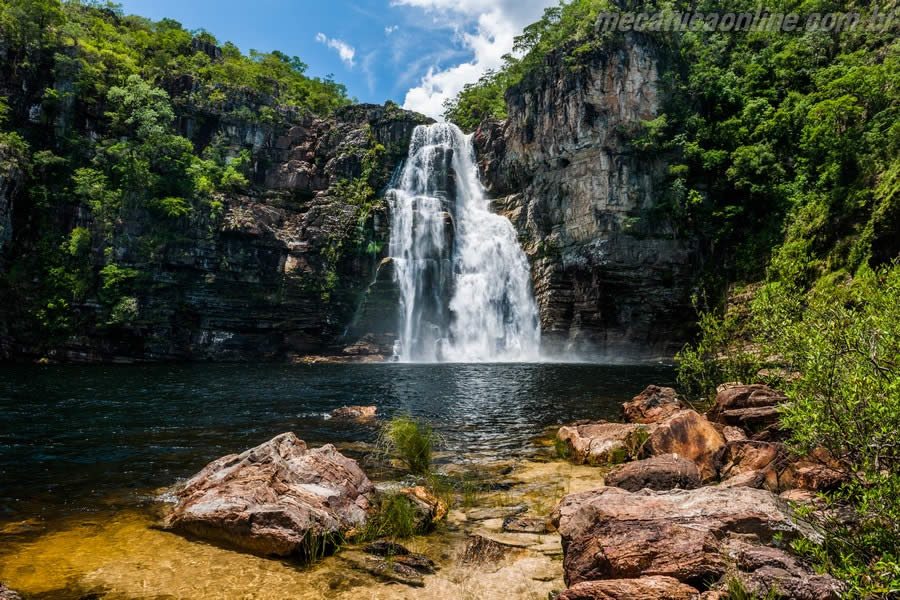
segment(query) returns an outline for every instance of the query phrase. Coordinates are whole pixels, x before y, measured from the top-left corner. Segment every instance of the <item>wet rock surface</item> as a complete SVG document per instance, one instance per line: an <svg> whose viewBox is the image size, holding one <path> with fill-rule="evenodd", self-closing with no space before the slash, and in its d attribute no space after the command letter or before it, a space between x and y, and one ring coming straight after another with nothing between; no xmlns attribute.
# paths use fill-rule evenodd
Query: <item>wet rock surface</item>
<svg viewBox="0 0 900 600"><path fill-rule="evenodd" d="M238 455L229 455L214 461L174 491L178 503L164 521L165 528L221 542L261 555L304 555L326 543L329 537L347 533L364 525L373 510L375 495L374 487L355 461L343 456L331 445L310 449L292 433L285 433Z"/></svg>
<svg viewBox="0 0 900 600"><path fill-rule="evenodd" d="M366 421L374 419L377 411L377 406L346 406L332 410L330 414L331 418L341 420Z"/></svg>

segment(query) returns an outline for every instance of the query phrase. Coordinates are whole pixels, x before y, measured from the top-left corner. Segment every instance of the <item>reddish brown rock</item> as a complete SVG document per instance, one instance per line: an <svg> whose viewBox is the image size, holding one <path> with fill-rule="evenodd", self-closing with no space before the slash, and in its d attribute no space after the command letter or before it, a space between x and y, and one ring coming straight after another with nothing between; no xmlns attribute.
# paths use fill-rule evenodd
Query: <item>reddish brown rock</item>
<svg viewBox="0 0 900 600"><path fill-rule="evenodd" d="M834 469L826 465L816 464L808 464L802 461L787 467L780 475L778 481L781 488L795 488L820 492L834 490L847 480L847 475L841 470Z"/></svg>
<svg viewBox="0 0 900 600"><path fill-rule="evenodd" d="M563 592L558 596L558 600L690 600L697 598L698 590L669 577L656 576L633 579L615 579L600 581L588 581L576 584Z"/></svg>
<svg viewBox="0 0 900 600"><path fill-rule="evenodd" d="M676 396L674 388L650 385L640 394L634 397L630 402L623 404L623 413L625 422L638 423L655 423L670 416L683 408L682 402Z"/></svg>
<svg viewBox="0 0 900 600"><path fill-rule="evenodd" d="M685 582L712 580L724 574L728 563L723 552L722 541L728 533L752 534L766 544L779 531L787 540L802 534L814 535L812 531L793 521L791 510L787 503L768 491L744 487L726 488L716 486L687 491L656 492L648 490L632 493L618 488L606 487L566 496L550 515L561 535L564 552L564 568L567 584L604 579L635 578L652 575L670 576Z"/></svg>
<svg viewBox="0 0 900 600"><path fill-rule="evenodd" d="M707 416L710 420L735 425L740 425L738 414L740 413L731 413L731 420L723 420L723 414L727 411L776 407L788 399L780 392L773 390L764 384L754 384L752 385L737 385L721 388L717 395L713 407L708 411Z"/></svg>
<svg viewBox="0 0 900 600"><path fill-rule="evenodd" d="M784 456L786 451L781 444L746 440L727 443L724 458L724 464L720 471L721 477L725 479L751 471L763 471L772 465L778 459Z"/></svg>
<svg viewBox="0 0 900 600"><path fill-rule="evenodd" d="M332 418L343 420L353 420L362 421L374 419L377 411L377 406L345 406L332 410L330 414Z"/></svg>
<svg viewBox="0 0 900 600"><path fill-rule="evenodd" d="M727 410L721 412L718 417L720 422L735 426L739 426L753 430L759 430L777 424L779 419L779 406L770 406L768 407L757 407Z"/></svg>
<svg viewBox="0 0 900 600"><path fill-rule="evenodd" d="M726 441L729 442L742 441L748 439L746 432L742 428L734 426L722 426L721 432Z"/></svg>
<svg viewBox="0 0 900 600"><path fill-rule="evenodd" d="M566 444L568 456L573 462L580 464L607 464L621 462L627 458L630 450L637 451L639 432L643 430L650 432L653 426L634 424L606 423L594 423L560 427L556 437Z"/></svg>
<svg viewBox="0 0 900 600"><path fill-rule="evenodd" d="M236 546L257 554L284 556L303 553L308 546L309 537L321 538L346 533L363 525L373 509L375 489L356 462L342 455L331 445L310 449L292 433L284 433L239 455L229 455L212 462L175 491L177 504L165 520L164 527Z"/></svg>
<svg viewBox="0 0 900 600"><path fill-rule="evenodd" d="M707 482L716 478L725 446L725 439L708 420L692 410L683 410L656 425L645 447L645 452L652 456L664 454L676 454L695 462L700 470L703 482Z"/></svg>
<svg viewBox="0 0 900 600"><path fill-rule="evenodd" d="M634 462L627 463L614 468L605 478L605 485L617 487L631 491L637 491L645 488L655 490L665 490L677 488L684 489L694 489L701 486L701 473L694 462L673 454L665 454Z"/></svg>
<svg viewBox="0 0 900 600"><path fill-rule="evenodd" d="M747 546L736 553L736 566L738 571L732 575L740 580L750 596L765 597L770 590L777 590L778 597L796 600L839 600L846 587L837 580L829 576L815 574L812 569L794 557L777 548L761 546Z"/></svg>
<svg viewBox="0 0 900 600"><path fill-rule="evenodd" d="M747 471L729 478L719 484L720 487L747 487L761 489L767 486L767 473L762 471L755 470L751 471Z"/></svg>

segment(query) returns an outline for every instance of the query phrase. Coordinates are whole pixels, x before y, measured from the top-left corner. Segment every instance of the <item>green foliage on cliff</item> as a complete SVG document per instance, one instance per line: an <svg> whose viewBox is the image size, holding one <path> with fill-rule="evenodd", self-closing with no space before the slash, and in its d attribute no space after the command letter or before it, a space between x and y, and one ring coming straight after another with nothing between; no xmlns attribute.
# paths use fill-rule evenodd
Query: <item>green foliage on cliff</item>
<svg viewBox="0 0 900 600"><path fill-rule="evenodd" d="M666 222L676 236L698 240L708 257L707 289L715 291L728 281L761 279L774 248L786 263L802 262L806 283L841 268L851 272L867 261L877 265L900 252L895 226L900 216L900 93L900 46L893 30L871 31L861 26L857 31L724 32L708 27L680 32L625 33L594 31L598 13L621 10L606 0L574 0L546 10L542 19L526 28L502 68L468 87L447 104L446 117L471 131L485 117L505 117L504 93L527 76L532 83L548 66L548 57L575 70L592 63L598 68L625 45L641 44L659 57L663 113L620 133L636 152L666 159L670 165L662 192L648 218ZM756 3L742 0L728 2L663 0L643 3L634 10L665 13L755 11ZM806 15L852 9L866 13L871 7L849 6L827 0L783 2L777 10ZM531 84L523 81L518 93L527 94Z"/></svg>
<svg viewBox="0 0 900 600"><path fill-rule="evenodd" d="M119 5L92 0L8 0L0 3L0 116L0 177L16 174L17 237L7 242L0 285L3 306L0 334L11 334L36 346L50 345L101 327L131 323L141 315L141 296L149 293L149 279L136 269L157 268L188 230L215 233L225 218L224 195L245 193L250 185L250 151L225 142L217 134L196 147L185 117L201 126L214 120L233 121L264 127L304 113L323 116L351 103L342 84L306 75L306 63L280 52L243 54L231 43L220 44L206 31L189 31L169 18L157 22L124 13Z"/></svg>

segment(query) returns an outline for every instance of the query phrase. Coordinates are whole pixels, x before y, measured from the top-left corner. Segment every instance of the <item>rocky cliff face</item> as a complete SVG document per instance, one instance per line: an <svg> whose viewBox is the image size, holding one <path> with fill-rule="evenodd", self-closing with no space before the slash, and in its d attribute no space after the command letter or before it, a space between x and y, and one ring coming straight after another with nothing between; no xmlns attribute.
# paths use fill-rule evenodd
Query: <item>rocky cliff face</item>
<svg viewBox="0 0 900 600"><path fill-rule="evenodd" d="M630 148L627 135L642 121L658 117L662 100L659 54L649 42L637 36L627 38L624 43L585 55L576 67L568 64L563 51L549 56L543 68L507 92L508 120L484 123L474 136L485 183L496 199L496 209L511 218L530 260L546 350L619 359L671 357L682 343L695 316L689 302L696 248L689 240L678 240L665 220L652 217L666 163L664 157L645 157Z"/></svg>
<svg viewBox="0 0 900 600"><path fill-rule="evenodd" d="M123 319L112 322L106 316L110 309L93 297L71 307L72 321L100 325L79 328L78 333L48 344L16 329L10 306L0 313L0 357L13 358L42 356L69 361L194 360L247 360L280 359L309 354L342 354L343 348L356 342L346 324L353 322L386 248L388 219L381 195L399 161L405 158L412 129L428 119L390 104L349 106L324 120L275 106L269 123L235 117L228 105L215 111L191 104L191 80L173 81L168 90L176 110L178 131L200 149L213 142L232 156L246 149L252 156L251 183L243 193L222 195L216 210L168 224L162 234L139 208L121 218L112 250L116 264L141 273ZM7 221L11 221L12 175L0 172L0 245L7 239ZM63 231L81 227L96 229L90 214L83 210L54 217L65 222ZM265 98L228 98L229 104L254 106L268 102ZM377 353L382 347L362 343L348 350L354 354ZM16 218L27 229L29 220L24 203ZM365 179L375 193L361 192L352 185ZM101 266L103 258L94 250L92 260ZM15 253L7 253L6 261L16 261ZM364 323L369 328L392 326Z"/></svg>

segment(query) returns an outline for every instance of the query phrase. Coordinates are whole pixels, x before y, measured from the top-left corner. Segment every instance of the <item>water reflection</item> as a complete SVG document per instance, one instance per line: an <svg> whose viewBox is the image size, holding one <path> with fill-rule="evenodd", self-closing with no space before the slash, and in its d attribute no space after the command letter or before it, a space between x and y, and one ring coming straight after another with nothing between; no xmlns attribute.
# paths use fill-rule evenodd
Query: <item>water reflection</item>
<svg viewBox="0 0 900 600"><path fill-rule="evenodd" d="M214 458L250 447L289 429L310 443L372 441L378 433L372 426L334 422L323 417L332 409L346 404L376 404L382 417L406 413L433 421L451 455L508 457L532 451L533 438L550 425L583 418L615 418L622 403L650 383L667 384L674 378L671 370L663 367L631 367L582 364L383 364L375 365L269 365L35 366L0 367L0 521L93 509L116 493L124 504L141 502L135 491L158 488L193 473Z"/></svg>

